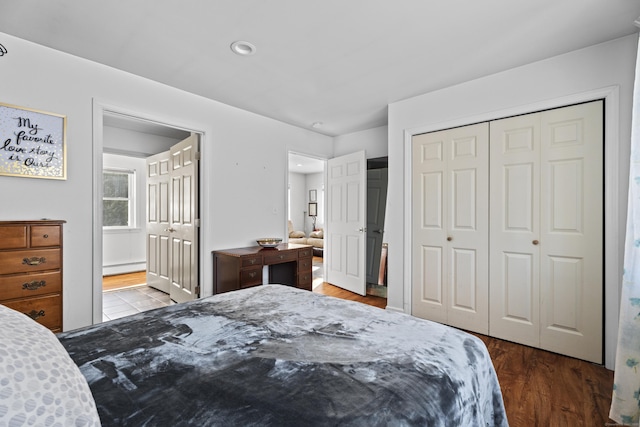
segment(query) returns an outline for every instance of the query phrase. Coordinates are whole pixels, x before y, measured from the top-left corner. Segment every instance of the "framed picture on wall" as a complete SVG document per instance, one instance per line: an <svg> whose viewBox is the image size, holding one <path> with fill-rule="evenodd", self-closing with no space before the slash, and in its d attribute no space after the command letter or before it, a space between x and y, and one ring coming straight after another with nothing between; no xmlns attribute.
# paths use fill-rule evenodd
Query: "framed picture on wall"
<svg viewBox="0 0 640 427"><path fill-rule="evenodd" d="M317 200L317 190L313 189L311 190L309 190L309 201L312 202L316 202Z"/></svg>
<svg viewBox="0 0 640 427"><path fill-rule="evenodd" d="M0 103L0 175L37 178L56 179L66 180L66 116L58 114Z"/></svg>
<svg viewBox="0 0 640 427"><path fill-rule="evenodd" d="M317 203L309 203L308 206L308 215L311 216L317 216Z"/></svg>

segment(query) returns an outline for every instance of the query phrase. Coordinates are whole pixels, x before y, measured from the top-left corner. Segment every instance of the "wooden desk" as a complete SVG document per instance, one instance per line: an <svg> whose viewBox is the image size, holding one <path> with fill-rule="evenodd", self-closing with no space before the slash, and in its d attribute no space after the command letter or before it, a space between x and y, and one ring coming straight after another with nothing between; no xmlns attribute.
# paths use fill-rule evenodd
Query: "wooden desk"
<svg viewBox="0 0 640 427"><path fill-rule="evenodd" d="M213 251L213 290L215 294L261 285L263 281L262 274L263 265L269 266L269 283L288 285L311 291L312 287L312 246L296 244L281 244L274 248L263 248L259 246Z"/></svg>

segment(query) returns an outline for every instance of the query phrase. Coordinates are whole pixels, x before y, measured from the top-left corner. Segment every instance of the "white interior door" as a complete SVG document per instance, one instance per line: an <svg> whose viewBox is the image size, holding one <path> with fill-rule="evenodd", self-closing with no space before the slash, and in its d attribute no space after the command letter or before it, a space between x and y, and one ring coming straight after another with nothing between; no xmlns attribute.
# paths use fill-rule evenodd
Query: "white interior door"
<svg viewBox="0 0 640 427"><path fill-rule="evenodd" d="M327 193L328 209L326 227L327 281L332 284L361 295L366 295L366 282L365 267L366 249L365 245L366 229L366 162L364 150L344 156L328 160Z"/></svg>
<svg viewBox="0 0 640 427"><path fill-rule="evenodd" d="M148 285L169 294L170 287L169 270L169 249L170 207L169 186L170 182L169 173L169 165L170 157L168 151L147 158L146 165L147 205L146 243L147 255L146 281Z"/></svg>
<svg viewBox="0 0 640 427"><path fill-rule="evenodd" d="M196 133L172 147L169 151L150 157L147 161L147 207L147 281L149 285L168 293L171 299L177 302L183 302L197 298L199 293L198 276L198 154L199 138Z"/></svg>
<svg viewBox="0 0 640 427"><path fill-rule="evenodd" d="M603 226L603 113L601 101L589 103L491 122L491 287L492 304L490 326L490 335L598 363L602 362Z"/></svg>
<svg viewBox="0 0 640 427"><path fill-rule="evenodd" d="M412 314L428 319L484 334L488 331L488 126L484 123L414 136L412 143L412 200Z"/></svg>
<svg viewBox="0 0 640 427"><path fill-rule="evenodd" d="M539 347L539 282L540 278L539 267L540 258L538 241L540 236L540 112L491 122L490 127L491 148L490 152L491 172L490 203L492 207L490 228L491 294L490 335L530 346Z"/></svg>
<svg viewBox="0 0 640 427"><path fill-rule="evenodd" d="M381 256L384 233L384 226L386 210L386 205L388 181L388 168L367 169L367 228L366 234L367 238L366 261L366 279L367 283L378 284L380 269Z"/></svg>
<svg viewBox="0 0 640 427"><path fill-rule="evenodd" d="M171 198L172 196L171 211L170 244L171 249L170 262L170 298L178 303L196 299L199 293L198 284L198 205L198 162L199 153L198 144L199 138L197 134L196 133L170 148L170 158Z"/></svg>
<svg viewBox="0 0 640 427"><path fill-rule="evenodd" d="M589 103L543 112L541 119L542 170L541 177L541 204L540 273L541 281L540 322L540 348L602 364L603 346L603 226L604 220L603 191L603 101Z"/></svg>

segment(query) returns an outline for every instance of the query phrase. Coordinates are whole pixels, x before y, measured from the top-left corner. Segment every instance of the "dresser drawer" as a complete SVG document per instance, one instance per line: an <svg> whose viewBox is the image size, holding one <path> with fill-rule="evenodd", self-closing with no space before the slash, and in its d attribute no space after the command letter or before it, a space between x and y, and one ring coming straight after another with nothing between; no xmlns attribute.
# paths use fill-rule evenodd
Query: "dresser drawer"
<svg viewBox="0 0 640 427"><path fill-rule="evenodd" d="M61 242L60 235L60 231L61 227L57 225L39 225L35 226L31 226L31 247L37 247L60 246Z"/></svg>
<svg viewBox="0 0 640 427"><path fill-rule="evenodd" d="M298 261L298 272L311 272L312 270L312 258L300 258Z"/></svg>
<svg viewBox="0 0 640 427"><path fill-rule="evenodd" d="M262 283L262 266L254 268L246 269L240 271L240 288L244 288L263 284Z"/></svg>
<svg viewBox="0 0 640 427"><path fill-rule="evenodd" d="M310 248L300 249L298 252L298 254L299 258L312 257L313 251L312 247L308 247Z"/></svg>
<svg viewBox="0 0 640 427"><path fill-rule="evenodd" d="M270 264L274 264L292 261L296 261L298 257L297 251L273 251L273 253L265 254L264 257L264 263L268 265Z"/></svg>
<svg viewBox="0 0 640 427"><path fill-rule="evenodd" d="M47 272L48 273L14 275L8 276L0 276L0 300L4 300L36 296L44 294L61 293L61 276L60 272Z"/></svg>
<svg viewBox="0 0 640 427"><path fill-rule="evenodd" d="M48 296L31 298L9 302L4 302L3 305L25 314L44 326L55 331L61 330L62 321L61 316L61 295Z"/></svg>
<svg viewBox="0 0 640 427"><path fill-rule="evenodd" d="M61 265L61 249L38 249L36 250L20 250L8 252L0 252L0 274L7 274L27 272L35 272L39 271L60 269Z"/></svg>
<svg viewBox="0 0 640 427"><path fill-rule="evenodd" d="M19 225L14 226L6 226L0 227L0 249L18 249L27 247L27 226Z"/></svg>
<svg viewBox="0 0 640 427"><path fill-rule="evenodd" d="M262 256L260 255L254 255L252 256L245 256L241 257L241 267L248 267L253 266L262 265Z"/></svg>

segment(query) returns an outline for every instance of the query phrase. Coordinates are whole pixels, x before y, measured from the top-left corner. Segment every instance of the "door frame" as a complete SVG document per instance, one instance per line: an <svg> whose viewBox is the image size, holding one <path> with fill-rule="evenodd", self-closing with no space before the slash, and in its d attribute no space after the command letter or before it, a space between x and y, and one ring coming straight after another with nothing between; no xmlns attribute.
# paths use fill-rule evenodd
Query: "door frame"
<svg viewBox="0 0 640 427"><path fill-rule="evenodd" d="M104 130L104 114L112 114L119 115L133 120L146 122L199 134L200 146L199 150L201 154L204 148L205 132L175 122L171 119L155 116L108 103L97 99L93 99L92 106L93 115L92 120L93 160L92 164L93 172L93 188L92 192L93 198L92 216L93 220L92 243L92 324L102 323L103 297L102 286L103 241L102 216L102 155L104 148L103 134ZM200 225L198 233L198 277L199 283L203 283L203 270L204 260L203 241L203 227ZM205 168L199 167L198 181L202 181L202 170ZM198 198L202 201L202 186L199 186ZM200 202L200 217L202 217L202 206Z"/></svg>
<svg viewBox="0 0 640 427"><path fill-rule="evenodd" d="M414 135L487 121L580 103L604 99L604 167L606 171L619 171L619 86L610 86L594 90L505 109L460 118L449 121L404 129L403 135L404 159L404 225L403 230L405 259L412 259L411 216L412 191L411 142ZM618 330L618 318L619 288L622 275L622 255L620 250L624 237L618 233L618 223L621 197L619 193L620 181L618 176L605 173L604 182L604 314L604 352L605 368L614 369L617 334L610 332ZM408 263L403 266L403 311L411 314L412 285L411 280L412 264Z"/></svg>

